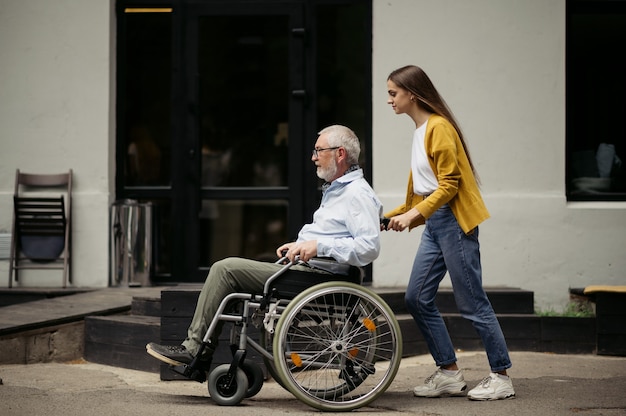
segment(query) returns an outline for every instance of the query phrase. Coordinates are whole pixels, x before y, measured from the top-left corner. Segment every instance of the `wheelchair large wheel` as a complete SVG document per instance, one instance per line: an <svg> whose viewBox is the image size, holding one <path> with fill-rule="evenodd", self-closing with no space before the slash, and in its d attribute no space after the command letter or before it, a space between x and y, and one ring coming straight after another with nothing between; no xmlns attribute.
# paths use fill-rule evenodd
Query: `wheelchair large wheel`
<svg viewBox="0 0 626 416"><path fill-rule="evenodd" d="M342 282L327 282L309 288L293 299L285 309L278 321L273 341L274 363L277 374L284 386L301 401L315 408L326 411L349 411L366 405L374 400L388 388L397 372L402 354L402 345L400 328L390 308L379 296L367 289L355 284Z"/></svg>
<svg viewBox="0 0 626 416"><path fill-rule="evenodd" d="M263 359L265 365L271 378L275 381L281 386L287 390L289 390L285 385L278 373L275 366L274 360L268 358L264 356ZM271 334L266 331L262 331L260 338L260 346L268 352L273 356L273 344L274 334Z"/></svg>

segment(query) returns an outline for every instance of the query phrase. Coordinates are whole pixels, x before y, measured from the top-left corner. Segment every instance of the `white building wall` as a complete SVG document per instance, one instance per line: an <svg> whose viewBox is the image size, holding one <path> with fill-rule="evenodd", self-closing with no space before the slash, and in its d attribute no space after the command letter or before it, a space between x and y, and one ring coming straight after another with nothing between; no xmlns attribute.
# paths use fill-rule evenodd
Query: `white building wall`
<svg viewBox="0 0 626 416"><path fill-rule="evenodd" d="M0 8L0 231L10 232L12 219L12 199L16 168L29 173L60 173L72 168L74 173L73 212L73 269L74 285L85 287L108 286L108 209L112 184L111 162L114 121L110 110L111 72L111 45L112 17L110 1L96 0L1 0ZM20 273L20 286L57 286L63 281L60 272L34 270ZM0 261L0 286L8 286L8 260Z"/></svg>
<svg viewBox="0 0 626 416"><path fill-rule="evenodd" d="M396 116L386 102L386 79L391 71L406 64L415 64L424 68L457 117L467 137L470 150L482 181L482 191L492 217L480 226L480 235L485 287L502 285L534 291L538 309L563 309L568 300L570 287L582 287L592 284L626 284L626 203L567 203L565 197L565 0L440 0L435 2L420 0L374 0L373 39L373 76L374 186L386 208L396 207L404 200L409 169L409 148L414 126L407 115ZM418 228L410 233L384 233L382 256L374 263L374 277L376 286L406 284L421 232ZM447 277L442 285L451 285Z"/></svg>
<svg viewBox="0 0 626 416"><path fill-rule="evenodd" d="M625 284L626 203L567 204L565 197L565 0L373 0L374 187L388 209L403 201L409 166L409 144L413 126L407 116L396 116L386 103L386 77L392 69L408 64L418 64L426 70L457 116L465 132L483 184L482 189L492 217L480 227L485 284L518 287L534 291L538 308L564 308L569 288L597 284ZM31 172L75 171L74 208L74 285L83 287L108 285L108 210L113 196L115 26L111 0L1 0L0 11L0 232L9 230L12 218L12 198L15 169ZM374 286L405 286L420 235L420 231L383 234L383 252L374 265ZM33 272L22 277L22 286L57 286L61 277ZM8 283L8 262L0 260L0 288Z"/></svg>

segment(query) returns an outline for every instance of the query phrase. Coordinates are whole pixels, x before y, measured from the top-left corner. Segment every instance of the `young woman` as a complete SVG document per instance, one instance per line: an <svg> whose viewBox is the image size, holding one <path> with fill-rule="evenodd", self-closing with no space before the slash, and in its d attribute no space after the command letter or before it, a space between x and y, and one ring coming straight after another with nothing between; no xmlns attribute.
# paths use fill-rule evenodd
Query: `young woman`
<svg viewBox="0 0 626 416"><path fill-rule="evenodd" d="M454 348L444 322L435 304L435 298L441 281L448 271L452 283L456 304L463 317L470 320L480 336L486 351L491 370L490 374L466 395L473 400L495 400L515 397L515 392L506 371L511 365L505 340L496 316L483 288L478 235L478 225L490 216L479 192L475 171L462 133L452 113L425 72L417 66L405 66L392 72L387 79L389 102L396 114L407 114L415 124L412 140L411 163L406 199L404 203L384 216L389 219L387 230L401 231L425 224L425 229L413 265L405 297L406 304L425 340L438 368L423 384L414 388L414 395L420 397L437 397L445 395L464 395L467 386L458 367Z"/></svg>

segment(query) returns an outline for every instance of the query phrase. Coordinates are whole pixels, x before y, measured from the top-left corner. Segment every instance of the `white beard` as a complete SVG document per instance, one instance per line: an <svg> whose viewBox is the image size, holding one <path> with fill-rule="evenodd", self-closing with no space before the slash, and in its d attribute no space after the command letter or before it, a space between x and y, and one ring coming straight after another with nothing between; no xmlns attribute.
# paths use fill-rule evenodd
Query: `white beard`
<svg viewBox="0 0 626 416"><path fill-rule="evenodd" d="M331 179L335 178L335 177L337 173L338 167L336 162L333 162L329 167L325 169L321 167L317 167L317 171L316 172L318 177L323 180L329 183Z"/></svg>

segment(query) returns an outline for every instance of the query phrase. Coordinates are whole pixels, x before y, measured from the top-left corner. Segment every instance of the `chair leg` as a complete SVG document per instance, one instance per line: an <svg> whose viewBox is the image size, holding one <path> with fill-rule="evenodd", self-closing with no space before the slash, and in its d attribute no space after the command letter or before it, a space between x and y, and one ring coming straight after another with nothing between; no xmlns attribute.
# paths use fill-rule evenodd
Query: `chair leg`
<svg viewBox="0 0 626 416"><path fill-rule="evenodd" d="M16 259L14 259L14 265L13 269L14 273L14 278L13 276L10 286L11 289L13 281L14 282L17 283L19 282L19 277L18 260Z"/></svg>
<svg viewBox="0 0 626 416"><path fill-rule="evenodd" d="M11 258L9 268L10 266L9 283L9 288L13 288L13 283L15 280L16 284L19 280L19 277L18 260L15 256L16 255L12 255Z"/></svg>
<svg viewBox="0 0 626 416"><path fill-rule="evenodd" d="M15 246L15 227L13 227L11 238L10 256L9 269L9 278L8 287L12 289L14 267L16 259L15 258L16 251ZM16 273L17 275L17 271L16 269Z"/></svg>
<svg viewBox="0 0 626 416"><path fill-rule="evenodd" d="M65 288L67 287L68 277L68 263L67 252L66 255L64 259L63 278L63 288Z"/></svg>
<svg viewBox="0 0 626 416"><path fill-rule="evenodd" d="M65 239L64 262L64 289L69 282L70 286L72 284L71 265L72 256L71 258L72 245L72 240L71 236L72 230L71 225L68 218L68 224L65 233Z"/></svg>

